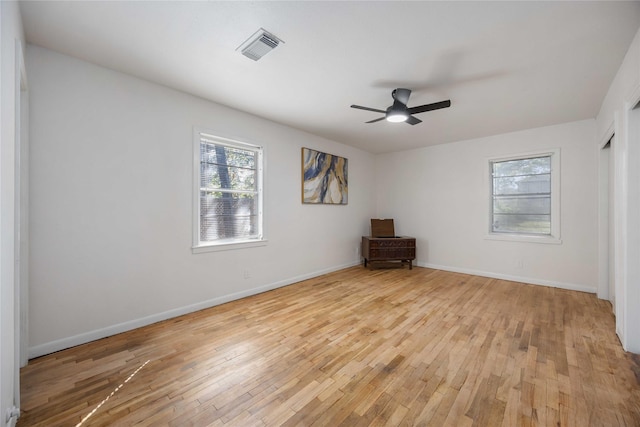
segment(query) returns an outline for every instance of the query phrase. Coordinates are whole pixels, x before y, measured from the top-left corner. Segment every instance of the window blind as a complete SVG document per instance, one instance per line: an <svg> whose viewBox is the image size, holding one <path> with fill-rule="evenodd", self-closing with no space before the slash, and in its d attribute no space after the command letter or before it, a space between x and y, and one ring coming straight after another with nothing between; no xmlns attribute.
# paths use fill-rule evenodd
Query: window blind
<svg viewBox="0 0 640 427"><path fill-rule="evenodd" d="M506 233L551 235L551 155L513 160L492 162L492 216L491 231L495 233Z"/></svg>
<svg viewBox="0 0 640 427"><path fill-rule="evenodd" d="M200 145L200 193L199 207L200 223L199 236L201 242L212 242L224 240L242 240L257 239L261 237L261 224L259 176L260 149L257 147L228 144L201 136Z"/></svg>

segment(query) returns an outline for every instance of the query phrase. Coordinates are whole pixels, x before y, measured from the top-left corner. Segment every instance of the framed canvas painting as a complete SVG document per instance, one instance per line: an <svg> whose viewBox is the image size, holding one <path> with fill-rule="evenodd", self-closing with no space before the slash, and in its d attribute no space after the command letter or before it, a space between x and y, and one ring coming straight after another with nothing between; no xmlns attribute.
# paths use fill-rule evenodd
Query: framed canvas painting
<svg viewBox="0 0 640 427"><path fill-rule="evenodd" d="M309 204L337 204L346 205L348 201L348 159L307 148L302 148L302 202Z"/></svg>

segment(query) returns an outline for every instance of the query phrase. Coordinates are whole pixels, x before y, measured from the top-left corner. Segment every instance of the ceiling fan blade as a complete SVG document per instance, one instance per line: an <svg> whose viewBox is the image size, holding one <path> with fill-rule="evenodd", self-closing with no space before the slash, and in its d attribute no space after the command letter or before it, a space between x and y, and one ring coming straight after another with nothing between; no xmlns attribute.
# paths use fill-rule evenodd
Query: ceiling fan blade
<svg viewBox="0 0 640 427"><path fill-rule="evenodd" d="M369 121L365 122L366 123L372 123L380 121L385 119L385 117L383 117Z"/></svg>
<svg viewBox="0 0 640 427"><path fill-rule="evenodd" d="M414 114L450 107L451 103L450 99L445 101L438 102L409 108L407 110L409 114Z"/></svg>
<svg viewBox="0 0 640 427"><path fill-rule="evenodd" d="M405 105L407 104L411 93L411 90L403 88L398 88L394 90L393 89L392 95L393 99L398 101Z"/></svg>
<svg viewBox="0 0 640 427"><path fill-rule="evenodd" d="M386 113L386 111L372 108L356 105L352 105L349 107L354 108L369 111L377 112L382 113Z"/></svg>
<svg viewBox="0 0 640 427"><path fill-rule="evenodd" d="M423 121L415 117L411 116L409 116L407 120L405 122L411 125L415 125L422 122Z"/></svg>

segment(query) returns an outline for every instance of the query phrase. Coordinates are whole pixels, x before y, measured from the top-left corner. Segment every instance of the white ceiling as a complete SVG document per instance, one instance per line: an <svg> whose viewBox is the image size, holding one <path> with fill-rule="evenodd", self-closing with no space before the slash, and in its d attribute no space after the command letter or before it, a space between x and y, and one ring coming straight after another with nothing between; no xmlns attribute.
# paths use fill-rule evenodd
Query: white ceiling
<svg viewBox="0 0 640 427"><path fill-rule="evenodd" d="M205 98L225 105L375 153L402 150L596 117L606 92L640 24L640 2L594 1L580 2L502 1L498 2L300 1L219 2L145 1L78 2L26 1L20 3L27 41L51 49ZM383 121L371 124L363 123L381 114L349 108L352 103L385 110L392 102L391 91L398 86L413 89L409 107L451 98L452 107L416 115L424 122L414 126ZM240 54L236 48L262 26L285 42L256 63Z"/></svg>

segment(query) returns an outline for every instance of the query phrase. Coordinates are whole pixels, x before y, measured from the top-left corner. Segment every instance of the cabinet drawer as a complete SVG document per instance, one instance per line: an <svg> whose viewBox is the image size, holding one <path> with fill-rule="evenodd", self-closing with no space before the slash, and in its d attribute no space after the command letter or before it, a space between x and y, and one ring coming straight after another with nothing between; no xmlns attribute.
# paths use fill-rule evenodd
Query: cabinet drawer
<svg viewBox="0 0 640 427"><path fill-rule="evenodd" d="M369 258L373 260L378 259L411 259L415 258L415 248L371 248L369 252Z"/></svg>
<svg viewBox="0 0 640 427"><path fill-rule="evenodd" d="M372 240L369 245L373 248L398 248L415 247L415 240L399 239L387 239L383 240Z"/></svg>

